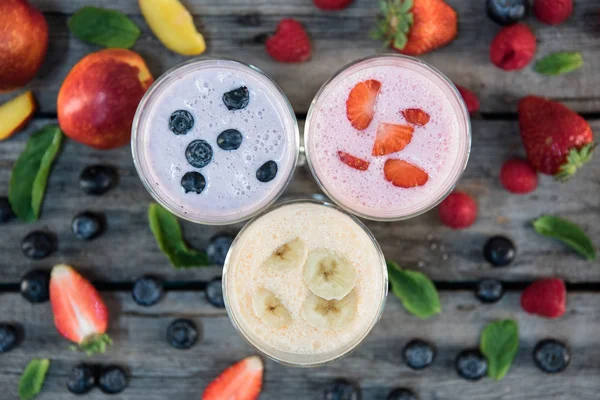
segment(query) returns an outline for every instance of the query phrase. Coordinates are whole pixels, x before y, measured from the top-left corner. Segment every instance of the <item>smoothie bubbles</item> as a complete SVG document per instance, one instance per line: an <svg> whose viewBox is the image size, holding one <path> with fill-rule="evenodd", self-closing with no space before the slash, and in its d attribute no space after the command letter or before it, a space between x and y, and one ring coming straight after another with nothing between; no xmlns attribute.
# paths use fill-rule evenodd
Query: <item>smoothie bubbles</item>
<svg viewBox="0 0 600 400"><path fill-rule="evenodd" d="M142 181L155 200L175 215L193 222L215 225L230 224L248 219L270 206L285 189L291 178L297 161L299 148L299 134L295 115L287 99L275 83L256 68L231 60L216 59L193 60L166 72L147 92L137 110L132 133L132 149L135 166Z"/></svg>

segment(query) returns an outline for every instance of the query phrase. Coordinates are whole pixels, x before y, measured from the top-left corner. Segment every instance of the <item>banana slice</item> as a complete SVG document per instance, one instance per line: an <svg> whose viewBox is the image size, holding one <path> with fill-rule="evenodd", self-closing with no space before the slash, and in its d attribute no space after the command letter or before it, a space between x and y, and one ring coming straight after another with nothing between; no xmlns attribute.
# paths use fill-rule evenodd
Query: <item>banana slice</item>
<svg viewBox="0 0 600 400"><path fill-rule="evenodd" d="M356 270L346 259L334 253L327 250L321 249L309 253L303 268L303 277L305 282L311 291L316 295L326 300L339 300L345 297L354 287L356 283Z"/></svg>
<svg viewBox="0 0 600 400"><path fill-rule="evenodd" d="M252 305L255 313L262 322L267 325L274 328L281 328L291 323L292 319L288 311L274 294L274 293L266 289L262 288L257 291L257 292L252 299Z"/></svg>
<svg viewBox="0 0 600 400"><path fill-rule="evenodd" d="M352 320L356 313L357 305L357 297L355 291L353 290L341 300L325 300L311 293L309 295L302 305L301 314L307 323L313 327L318 329L337 330L347 326Z"/></svg>
<svg viewBox="0 0 600 400"><path fill-rule="evenodd" d="M276 249L270 257L262 264L267 268L274 271L287 271L302 265L307 257L308 251L306 244L299 238L295 238Z"/></svg>

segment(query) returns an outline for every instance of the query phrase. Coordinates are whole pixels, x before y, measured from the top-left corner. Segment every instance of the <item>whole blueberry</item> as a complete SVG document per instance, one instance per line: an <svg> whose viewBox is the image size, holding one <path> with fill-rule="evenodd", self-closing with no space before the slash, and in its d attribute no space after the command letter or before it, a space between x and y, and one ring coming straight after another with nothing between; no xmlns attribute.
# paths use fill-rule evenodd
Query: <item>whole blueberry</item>
<svg viewBox="0 0 600 400"><path fill-rule="evenodd" d="M185 193L193 192L199 194L205 189L206 185L206 181L204 177L201 173L194 171L185 173L181 180L181 185Z"/></svg>
<svg viewBox="0 0 600 400"><path fill-rule="evenodd" d="M107 366L101 370L98 380L98 385L102 392L106 394L116 394L122 392L127 387L128 383L128 377L126 372L121 368L117 366Z"/></svg>
<svg viewBox="0 0 600 400"><path fill-rule="evenodd" d="M476 381L487 375L488 364L487 360L479 350L466 350L457 355L455 362L455 367L459 376L467 380Z"/></svg>
<svg viewBox="0 0 600 400"><path fill-rule="evenodd" d="M235 150L240 147L243 140L243 136L238 130L234 129L228 129L219 134L217 138L217 144L221 149L226 150Z"/></svg>
<svg viewBox="0 0 600 400"><path fill-rule="evenodd" d="M186 158L190 165L196 168L203 168L211 162L213 156L213 152L212 148L209 143L204 140L199 139L191 142L186 149L185 154Z"/></svg>
<svg viewBox="0 0 600 400"><path fill-rule="evenodd" d="M209 261L213 264L223 266L228 252L232 244L234 237L229 234L225 233L221 233L212 237L209 241L206 251Z"/></svg>
<svg viewBox="0 0 600 400"><path fill-rule="evenodd" d="M160 279L150 276L145 276L135 281L132 290L132 295L135 302L139 305L147 307L157 304L162 298L164 291L162 282Z"/></svg>
<svg viewBox="0 0 600 400"><path fill-rule="evenodd" d="M324 400L360 400L360 391L355 385L348 381L343 379L336 379L330 386L325 389L324 394Z"/></svg>
<svg viewBox="0 0 600 400"><path fill-rule="evenodd" d="M553 339L546 339L539 342L535 347L533 353L534 362L538 368L547 373L558 373L564 371L568 366L570 362L570 352L567 346L563 343Z"/></svg>
<svg viewBox="0 0 600 400"><path fill-rule="evenodd" d="M67 386L68 391L74 394L84 394L89 392L95 386L97 373L96 371L96 367L94 366L83 364L79 364L71 369L71 371L67 379L66 388Z"/></svg>
<svg viewBox="0 0 600 400"><path fill-rule="evenodd" d="M31 259L41 259L46 257L55 251L57 246L56 242L56 238L54 234L46 231L33 231L26 236L22 241L21 246L22 251L25 256Z"/></svg>
<svg viewBox="0 0 600 400"><path fill-rule="evenodd" d="M167 330L167 342L173 347L177 349L189 349L197 342L199 334L196 325L191 320L185 319L177 319L170 324Z"/></svg>
<svg viewBox="0 0 600 400"><path fill-rule="evenodd" d="M48 271L40 270L31 270L22 277L20 284L20 291L22 296L28 301L32 303L42 303L49 300L49 292L50 274Z"/></svg>
<svg viewBox="0 0 600 400"><path fill-rule="evenodd" d="M180 135L187 134L192 128L194 124L194 118L190 112L186 110L177 110L172 113L169 119L168 125L170 130L176 135Z"/></svg>
<svg viewBox="0 0 600 400"><path fill-rule="evenodd" d="M91 240L99 236L104 230L104 223L105 219L104 215L87 211L77 214L72 221L72 231L78 239L87 240Z"/></svg>
<svg viewBox="0 0 600 400"><path fill-rule="evenodd" d="M7 323L0 323L0 353L4 353L8 352L17 346L19 337L18 330L15 326Z"/></svg>
<svg viewBox="0 0 600 400"><path fill-rule="evenodd" d="M405 388L399 388L392 390L388 395L387 400L418 400L418 398L414 393L414 392L409 389Z"/></svg>
<svg viewBox="0 0 600 400"><path fill-rule="evenodd" d="M526 18L528 13L529 5L529 0L487 0L486 5L486 9L488 17L500 25L509 25L514 24Z"/></svg>
<svg viewBox="0 0 600 400"><path fill-rule="evenodd" d="M223 94L223 101L226 106L229 110L238 110L247 107L249 100L249 92L247 87L243 86L236 89L230 91Z"/></svg>
<svg viewBox="0 0 600 400"><path fill-rule="evenodd" d="M503 297L504 291L503 285L500 281L493 279L482 279L477 283L475 291L475 295L481 302L486 303L494 303L498 301Z"/></svg>
<svg viewBox="0 0 600 400"><path fill-rule="evenodd" d="M256 176L259 181L265 183L270 181L274 179L278 171L278 167L275 161L270 160L263 164L256 172Z"/></svg>
<svg viewBox="0 0 600 400"><path fill-rule="evenodd" d="M94 165L85 168L80 175L79 182L80 187L85 193L93 195L102 195L116 185L118 175L116 169L110 166L98 165Z"/></svg>
<svg viewBox="0 0 600 400"><path fill-rule="evenodd" d="M436 351L434 346L425 341L419 339L415 339L407 343L403 350L403 357L407 365L412 369L419 370L426 368L432 364L436 355Z"/></svg>
<svg viewBox="0 0 600 400"><path fill-rule="evenodd" d="M215 307L219 308L223 308L225 307L222 289L222 282L221 278L215 278L207 284L205 291L207 301Z"/></svg>
<svg viewBox="0 0 600 400"><path fill-rule="evenodd" d="M8 199L7 197L0 197L0 223L3 223L9 221L14 215Z"/></svg>
<svg viewBox="0 0 600 400"><path fill-rule="evenodd" d="M514 260L516 253L515 246L511 240L503 236L493 236L485 243L483 251L485 259L494 266L500 267L508 265Z"/></svg>

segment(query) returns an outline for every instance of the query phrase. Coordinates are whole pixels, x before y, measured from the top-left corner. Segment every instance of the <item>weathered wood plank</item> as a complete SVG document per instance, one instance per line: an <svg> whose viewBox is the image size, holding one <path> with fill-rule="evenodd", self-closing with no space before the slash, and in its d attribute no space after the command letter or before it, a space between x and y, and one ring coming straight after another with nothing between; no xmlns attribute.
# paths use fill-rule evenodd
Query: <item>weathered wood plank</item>
<svg viewBox="0 0 600 400"><path fill-rule="evenodd" d="M497 177L503 161L512 156L522 154L517 122L474 120L473 125L473 143L471 160L459 187L473 194L479 203L479 218L471 229L456 232L440 225L435 210L412 220L394 223L367 223L379 241L387 257L411 268L419 267L434 279L442 281L467 281L490 275L508 281L528 280L557 274L572 282L600 282L600 261L587 262L559 243L539 236L530 228L530 221L544 213L558 214L581 224L598 247L600 235L600 206L597 195L600 185L600 159L596 158L571 181L562 185L544 177L535 193L524 196L511 195L502 188ZM173 270L160 252L147 225L146 210L151 199L137 177L128 147L106 152L93 150L72 141L67 141L51 176L41 219L31 225L13 221L0 228L0 282L16 282L31 267L49 267L58 262L68 262L80 268L92 278L112 281L133 280L145 273L160 274L171 280L209 279L221 273L219 267L189 270ZM120 170L119 186L101 197L83 195L78 186L78 177L83 167L97 163L112 164ZM47 259L31 262L20 253L20 241L30 231L45 228L55 231L59 240L59 251ZM482 259L481 250L486 239L492 234L504 234L513 238L518 248L518 257L509 268L492 268ZM79 241L71 234L70 221L76 213L85 210L102 211L108 218L108 230L104 235L90 242ZM0 145L0 195L7 195L11 166L24 147L29 132L52 120L35 120L25 131ZM307 168L300 168L284 197L307 197L320 191ZM185 233L190 242L200 248L206 246L209 237L222 230L234 233L243 225L221 228L185 223ZM600 120L590 122L595 129L600 129Z"/></svg>
<svg viewBox="0 0 600 400"><path fill-rule="evenodd" d="M384 399L391 387L407 386L419 393L421 400L542 399L596 399L600 386L600 342L596 333L600 328L600 295L580 293L568 296L568 313L559 320L550 321L524 314L519 308L519 293L508 293L500 303L490 306L481 305L469 292L441 292L444 313L430 320L420 321L405 312L396 298L389 297L382 319L363 345L349 357L325 367L316 369L294 369L267 362L263 400L298 399L321 399L323 389L332 379L343 377L358 382L363 390L363 399ZM40 400L56 400L66 398L65 380L70 368L79 362L114 363L128 367L132 377L129 389L117 398L130 400L197 399L208 382L229 364L254 352L237 333L222 310L216 310L206 303L202 292L169 292L163 301L153 309L136 306L128 293L103 293L113 314L109 331L115 343L106 354L90 358L67 350L68 343L54 330L48 304L34 306L22 300L18 294L0 295L0 308L12 312L2 317L23 323L26 338L20 347L0 357L0 387L6 400L16 399L15 392L19 374L30 358L49 357L53 362ZM487 322L502 318L515 318L520 323L520 349L515 364L503 381L497 382L486 379L474 384L460 379L454 371L453 360L460 350L478 346L480 332ZM531 353L536 342L549 336L566 342L572 347L572 363L563 374L556 376L545 375L534 366ZM203 338L195 347L187 351L178 351L169 347L164 339L166 327L174 319L184 316L202 326ZM438 350L437 360L429 369L419 372L412 371L404 365L400 353L403 345L413 338L423 338L434 343ZM104 395L96 389L89 395L90 399L104 399Z"/></svg>
<svg viewBox="0 0 600 400"><path fill-rule="evenodd" d="M373 27L377 8L377 1L357 0L349 9L336 13L325 13L313 6L311 1L262 0L251 4L241 0L209 1L194 0L185 2L196 16L196 22L206 36L208 43L207 56L222 56L234 58L257 65L281 85L298 113L305 113L314 95L322 83L343 65L355 59L382 51L381 46L367 37ZM449 0L459 13L460 31L458 38L449 46L424 56L423 59L438 67L452 79L480 93L483 112L516 112L516 101L524 95L531 93L556 98L583 112L600 112L600 85L593 65L600 65L600 50L597 44L598 27L597 2L590 0L577 2L574 15L565 23L555 28L538 23L532 16L528 21L538 39L538 58L558 50L577 50L582 52L586 63L580 71L559 77L544 77L533 72L531 66L520 72L505 72L494 67L489 60L489 44L499 28L485 17L484 3L464 0ZM39 76L31 85L40 103L40 110L45 113L56 113L56 96L62 81L72 66L86 54L98 48L70 36L67 27L68 16L56 13L70 14L88 2L81 0L73 1L36 0L31 1L46 12L51 29L50 47L47 59ZM286 65L272 61L256 38L273 31L280 18L294 16L304 23L313 40L314 52L312 60L304 64ZM135 1L104 0L96 5L116 8L133 15L133 19L143 30L142 36L134 48L146 59L155 76L186 59L169 51L161 45L150 31L140 15ZM0 95L0 101L7 99L10 95ZM243 18L250 13L253 18Z"/></svg>

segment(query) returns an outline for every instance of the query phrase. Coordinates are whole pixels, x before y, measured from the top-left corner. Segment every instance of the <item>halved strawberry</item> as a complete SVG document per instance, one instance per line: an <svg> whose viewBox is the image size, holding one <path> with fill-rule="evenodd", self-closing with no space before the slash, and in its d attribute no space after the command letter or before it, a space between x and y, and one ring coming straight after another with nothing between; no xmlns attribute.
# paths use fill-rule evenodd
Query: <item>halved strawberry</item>
<svg viewBox="0 0 600 400"><path fill-rule="evenodd" d="M357 83L350 92L346 102L347 116L348 119L354 128L361 130L367 129L374 116L374 106L382 84L378 81L373 79Z"/></svg>
<svg viewBox="0 0 600 400"><path fill-rule="evenodd" d="M263 363L260 357L256 356L252 356L246 358L224 370L220 375L207 386L202 396L202 400L253 400L258 399L262 388L263 368Z"/></svg>
<svg viewBox="0 0 600 400"><path fill-rule="evenodd" d="M352 168L363 171L367 170L370 164L369 162L351 155L351 154L342 151L338 151L338 155L340 160L344 163Z"/></svg>
<svg viewBox="0 0 600 400"><path fill-rule="evenodd" d="M60 334L69 340L78 344L79 349L89 354L103 353L112 342L106 332L108 325L109 315L108 310L94 286L68 265L57 265L52 270L50 284L50 298L55 325Z"/></svg>
<svg viewBox="0 0 600 400"><path fill-rule="evenodd" d="M411 142L414 129L412 126L387 123L380 123L377 129L377 133L372 151L372 155L377 156L381 156L397 152L403 149Z"/></svg>
<svg viewBox="0 0 600 400"><path fill-rule="evenodd" d="M426 112L421 109L415 108L403 110L401 112L407 122L417 125L422 126L426 125L430 121L430 116Z"/></svg>
<svg viewBox="0 0 600 400"><path fill-rule="evenodd" d="M384 171L385 179L390 182L395 186L405 188L410 188L425 185L429 177L425 171L406 161L397 159L388 159L384 166Z"/></svg>

